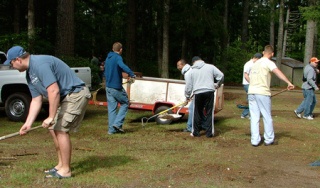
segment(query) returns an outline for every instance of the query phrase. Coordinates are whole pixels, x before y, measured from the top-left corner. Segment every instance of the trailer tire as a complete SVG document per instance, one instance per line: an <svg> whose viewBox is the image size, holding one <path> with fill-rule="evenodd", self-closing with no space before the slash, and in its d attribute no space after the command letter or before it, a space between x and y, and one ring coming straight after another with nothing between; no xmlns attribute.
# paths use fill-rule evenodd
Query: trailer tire
<svg viewBox="0 0 320 188"><path fill-rule="evenodd" d="M155 120L157 123L158 124L170 124L172 121L172 119L166 119L160 118L158 115ZM161 106L159 107L155 110L155 114L157 114L161 112L170 108L171 107L165 106ZM172 110L170 110L165 113L163 114L173 114Z"/></svg>
<svg viewBox="0 0 320 188"><path fill-rule="evenodd" d="M5 110L6 114L10 120L15 121L25 121L28 115L30 105L31 101L31 98L28 94L24 93L14 93L8 97L5 103Z"/></svg>

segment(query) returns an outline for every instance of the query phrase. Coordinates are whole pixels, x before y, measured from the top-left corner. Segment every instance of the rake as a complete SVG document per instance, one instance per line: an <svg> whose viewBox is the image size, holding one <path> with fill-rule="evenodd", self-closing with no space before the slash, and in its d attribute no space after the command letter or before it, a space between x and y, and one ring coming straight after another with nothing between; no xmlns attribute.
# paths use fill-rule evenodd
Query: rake
<svg viewBox="0 0 320 188"><path fill-rule="evenodd" d="M237 107L241 109L249 109L248 103L247 102L240 104L236 104ZM288 89L284 89L270 96L273 97L282 93L286 91L288 91Z"/></svg>
<svg viewBox="0 0 320 188"><path fill-rule="evenodd" d="M163 114L179 106L184 105L181 107L185 106L185 105L187 102L188 101L184 101L180 103L167 109L160 112L148 118L146 117L141 118L142 125L143 127L145 122L146 123L151 119ZM163 118L168 119L174 119L179 118L182 116L177 113L179 112L181 108L180 108L176 114L168 114L163 117Z"/></svg>
<svg viewBox="0 0 320 188"><path fill-rule="evenodd" d="M13 133L3 136L0 137L0 141L5 139L20 135L20 132L17 132ZM34 127L28 130L28 132L35 130L42 127L42 125L40 125L35 127Z"/></svg>

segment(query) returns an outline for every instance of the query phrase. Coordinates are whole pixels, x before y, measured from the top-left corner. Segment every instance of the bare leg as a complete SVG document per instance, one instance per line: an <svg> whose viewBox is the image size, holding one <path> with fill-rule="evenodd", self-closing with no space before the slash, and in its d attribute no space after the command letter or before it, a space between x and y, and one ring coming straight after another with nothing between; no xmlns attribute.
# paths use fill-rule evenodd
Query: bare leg
<svg viewBox="0 0 320 188"><path fill-rule="evenodd" d="M62 163L60 150L56 134L55 134L54 130L49 130L49 131L52 136L55 146L56 152L57 152L58 160L58 164L53 168L56 168L58 170L62 167Z"/></svg>
<svg viewBox="0 0 320 188"><path fill-rule="evenodd" d="M61 162L61 168L59 168L58 173L59 174L62 176L71 176L71 170L70 166L71 160L71 148L72 150L71 142L70 138L69 133L64 132L60 131L55 131L55 133L59 147ZM58 155L59 157L59 154Z"/></svg>

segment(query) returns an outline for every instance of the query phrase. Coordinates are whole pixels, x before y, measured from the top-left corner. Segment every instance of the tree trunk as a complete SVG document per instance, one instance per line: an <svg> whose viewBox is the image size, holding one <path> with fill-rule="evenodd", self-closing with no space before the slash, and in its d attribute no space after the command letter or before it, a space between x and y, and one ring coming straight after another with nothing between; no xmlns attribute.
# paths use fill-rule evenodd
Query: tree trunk
<svg viewBox="0 0 320 188"><path fill-rule="evenodd" d="M55 51L57 56L64 56L62 55L70 56L74 56L74 0L58 0L57 17L57 28L56 33L57 31L56 40L56 47Z"/></svg>
<svg viewBox="0 0 320 188"><path fill-rule="evenodd" d="M276 60L276 64L279 69L281 69L282 54L283 44L284 25L283 15L284 11L284 0L280 0L279 15L279 20L278 35L278 39L276 51L277 52L276 55L277 56ZM280 79L278 77L274 76L272 80L273 80L273 85L275 85L279 86L280 84Z"/></svg>
<svg viewBox="0 0 320 188"><path fill-rule="evenodd" d="M242 45L242 49L246 49L246 43L248 40L248 28L249 12L249 0L243 0L243 11L242 26L242 30L241 39Z"/></svg>
<svg viewBox="0 0 320 188"><path fill-rule="evenodd" d="M28 31L29 45L28 49L30 53L31 52L33 51L34 42L35 30L35 26L34 19L35 21L34 12L34 0L29 0L28 3Z"/></svg>
<svg viewBox="0 0 320 188"><path fill-rule="evenodd" d="M304 65L310 64L309 63L310 58L316 53L313 53L313 51L315 44L314 42L315 36L318 33L315 33L317 24L315 20L309 19L308 21L307 19L306 37L305 48L304 61ZM315 6L317 1L317 0L308 0L309 6Z"/></svg>
<svg viewBox="0 0 320 188"><path fill-rule="evenodd" d="M284 27L284 21L283 17L284 11L284 0L280 0L279 17L279 21L278 34L277 51L277 59L276 63L278 67L279 69L281 65L282 55L283 43Z"/></svg>
<svg viewBox="0 0 320 188"><path fill-rule="evenodd" d="M136 46L135 48L136 40L136 3L133 1L135 0L128 0L128 4L127 11L128 11L127 18L128 22L127 27L127 38L126 51L125 49L126 55L126 62L128 65L132 70L136 70Z"/></svg>
<svg viewBox="0 0 320 188"><path fill-rule="evenodd" d="M228 28L228 0L224 0L225 4L224 2L225 7L224 5L223 22L223 32L222 36L221 51L222 52L220 61L223 62L223 61L228 62L224 60L227 59L227 48L229 39ZM228 67L227 63L225 66L226 67Z"/></svg>
<svg viewBox="0 0 320 188"><path fill-rule="evenodd" d="M14 12L13 25L14 33L18 34L19 32L20 34L20 18L19 20L20 14L20 5L19 7L20 3L19 0L14 0Z"/></svg>
<svg viewBox="0 0 320 188"><path fill-rule="evenodd" d="M182 34L183 36L182 37L181 52L181 58L187 59L186 55L187 57L187 36L186 32L188 32L184 30L183 34Z"/></svg>
<svg viewBox="0 0 320 188"><path fill-rule="evenodd" d="M164 0L163 9L164 7L163 24L163 51L162 56L163 60L162 63L162 67L161 78L169 78L169 67L168 69L169 61L169 14L170 0Z"/></svg>
<svg viewBox="0 0 320 188"><path fill-rule="evenodd" d="M316 21L315 25L314 38L313 42L314 40L313 51L312 55L313 57L318 55L317 54L317 52L316 54L317 50L318 38L317 34L318 32L318 26L316 25L318 25Z"/></svg>
<svg viewBox="0 0 320 188"><path fill-rule="evenodd" d="M270 45L274 46L275 44L275 9L274 0L270 0L270 43L269 41Z"/></svg>
<svg viewBox="0 0 320 188"><path fill-rule="evenodd" d="M157 10L155 16L155 23L157 30L157 59L158 73L158 77L162 76L161 75L162 69L162 41L163 43L162 36L161 12L163 6L158 6L163 4L162 1L163 0L157 0Z"/></svg>
<svg viewBox="0 0 320 188"><path fill-rule="evenodd" d="M305 47L304 64L305 65L309 64L309 61L312 56L313 56L314 40L316 24L316 21L312 20L307 20L306 37Z"/></svg>
<svg viewBox="0 0 320 188"><path fill-rule="evenodd" d="M289 27L285 27L287 28L284 31L284 35L283 39L284 38L283 42L283 46L282 57L285 57L286 56L287 44L288 33L288 29L287 29ZM290 9L288 7L286 15L286 26L288 26L290 13Z"/></svg>
<svg viewBox="0 0 320 188"><path fill-rule="evenodd" d="M223 24L223 31L224 29L223 33L224 33L223 35L222 50L225 50L228 45L228 0L223 0L225 1L224 5L225 3L224 9Z"/></svg>

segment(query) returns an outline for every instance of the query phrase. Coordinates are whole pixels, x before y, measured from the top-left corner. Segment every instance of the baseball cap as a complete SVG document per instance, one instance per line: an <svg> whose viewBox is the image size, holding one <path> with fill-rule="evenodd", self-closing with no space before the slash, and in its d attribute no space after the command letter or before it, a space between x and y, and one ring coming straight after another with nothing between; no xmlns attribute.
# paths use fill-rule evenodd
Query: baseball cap
<svg viewBox="0 0 320 188"><path fill-rule="evenodd" d="M320 60L315 57L312 57L310 60L310 62L314 63L318 63L319 61Z"/></svg>
<svg viewBox="0 0 320 188"><path fill-rule="evenodd" d="M260 59L262 56L262 54L261 53L257 53L253 56L256 58Z"/></svg>
<svg viewBox="0 0 320 188"><path fill-rule="evenodd" d="M7 53L7 60L2 64L6 65L10 65L10 62L15 59L25 54L27 52L22 48L24 47L18 46L14 46L10 48Z"/></svg>

